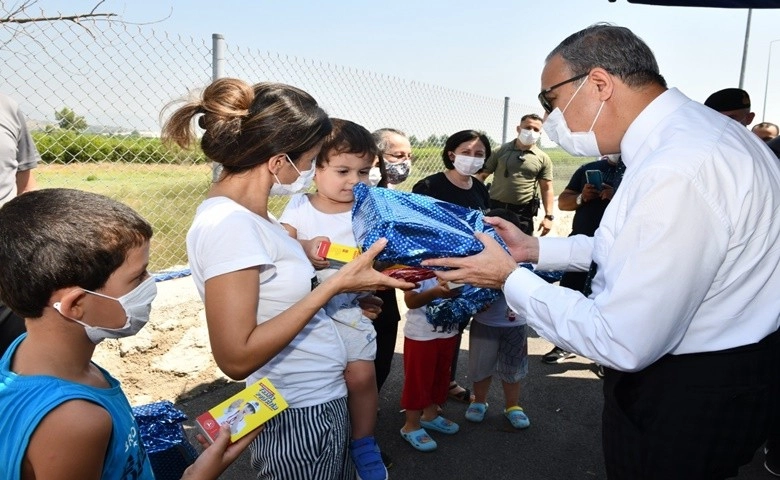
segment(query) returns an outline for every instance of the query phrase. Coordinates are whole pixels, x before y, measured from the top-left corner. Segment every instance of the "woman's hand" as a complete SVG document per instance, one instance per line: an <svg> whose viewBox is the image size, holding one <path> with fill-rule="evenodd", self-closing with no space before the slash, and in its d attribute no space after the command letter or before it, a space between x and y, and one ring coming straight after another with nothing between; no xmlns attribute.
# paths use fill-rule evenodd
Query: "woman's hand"
<svg viewBox="0 0 780 480"><path fill-rule="evenodd" d="M374 243L369 249L345 265L335 274L326 280L323 285L330 283L337 289L338 293L367 291L391 288L396 288L407 290L414 288L415 284L401 280L395 279L374 269L373 264L375 257L380 253L387 243L387 239L381 238Z"/></svg>

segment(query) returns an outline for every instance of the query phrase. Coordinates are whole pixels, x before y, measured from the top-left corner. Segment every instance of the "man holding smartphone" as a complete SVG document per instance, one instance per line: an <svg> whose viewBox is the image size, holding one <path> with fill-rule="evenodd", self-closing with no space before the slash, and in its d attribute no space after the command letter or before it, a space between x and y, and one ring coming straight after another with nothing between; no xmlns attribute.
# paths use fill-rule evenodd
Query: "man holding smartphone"
<svg viewBox="0 0 780 480"><path fill-rule="evenodd" d="M567 186L558 197L558 208L563 211L575 211L572 223L572 231L570 236L581 234L593 237L607 206L614 195L622 179L625 167L618 154L602 156L599 160L585 164L579 167L572 176ZM572 272L565 272L560 282L560 286L583 292L585 288L588 272ZM576 356L571 352L567 351L555 345L552 350L542 357L542 362L550 364L559 363ZM599 377L603 372L599 365L598 371Z"/></svg>

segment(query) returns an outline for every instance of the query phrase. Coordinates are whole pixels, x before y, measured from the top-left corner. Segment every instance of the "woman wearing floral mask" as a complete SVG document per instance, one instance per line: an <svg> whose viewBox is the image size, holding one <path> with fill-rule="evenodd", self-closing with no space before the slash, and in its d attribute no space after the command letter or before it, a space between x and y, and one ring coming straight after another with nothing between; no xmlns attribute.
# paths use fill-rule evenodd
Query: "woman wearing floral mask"
<svg viewBox="0 0 780 480"><path fill-rule="evenodd" d="M490 200L487 187L474 176L483 166L486 158L491 154L490 142L486 135L474 130L464 130L451 135L445 143L442 153L442 159L445 170L426 177L414 185L411 192L430 196L437 199L484 212L488 210ZM455 379L461 335L468 322L461 323L461 327L455 347L455 354L452 362L449 392L450 398L465 403L470 403L472 399L470 390L459 385Z"/></svg>
<svg viewBox="0 0 780 480"><path fill-rule="evenodd" d="M412 149L406 134L399 130L391 128L383 128L372 132L380 152L369 175L369 180L372 187L377 185L393 189L397 185L405 181L411 172L412 166ZM383 177L382 170L387 184L380 183Z"/></svg>
<svg viewBox="0 0 780 480"><path fill-rule="evenodd" d="M197 139L190 125L195 117L204 132L200 145L206 157L224 168L198 209L187 236L187 250L193 279L204 302L210 342L215 361L227 376L250 384L266 376L278 389L291 407L267 423L262 434L251 445L251 462L261 479L297 479L344 480L354 478L355 471L347 451L349 435L345 380L346 352L332 322L322 308L335 294L389 288L410 288L414 285L392 279L372 268L373 259L387 241L381 240L319 285L315 281L314 269L298 241L294 240L267 209L270 195L288 195L307 189L314 173L314 160L332 127L329 118L308 93L286 84L262 83L252 86L238 79L219 79L204 90L201 99L189 103L175 111L162 130L165 140L187 148Z"/></svg>

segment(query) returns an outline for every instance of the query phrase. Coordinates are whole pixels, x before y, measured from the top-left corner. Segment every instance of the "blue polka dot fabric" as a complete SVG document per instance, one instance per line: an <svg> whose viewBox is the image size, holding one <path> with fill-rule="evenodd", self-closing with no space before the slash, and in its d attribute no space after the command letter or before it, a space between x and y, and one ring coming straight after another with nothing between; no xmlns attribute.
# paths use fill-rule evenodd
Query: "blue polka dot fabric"
<svg viewBox="0 0 780 480"><path fill-rule="evenodd" d="M198 455L196 450L189 442L181 424L187 417L184 413L176 408L171 402L166 400L149 404L133 407L133 414L138 424L143 445L149 457L156 480L180 479L185 469L194 462Z"/></svg>
<svg viewBox="0 0 780 480"><path fill-rule="evenodd" d="M418 267L424 259L469 256L480 252L484 246L473 235L478 232L490 234L505 248L505 244L492 227L484 223L481 212L438 200L427 196L381 188L370 188L363 184L354 186L355 201L352 209L353 229L358 245L364 249L370 247L378 238L386 237L389 243L377 257L377 261ZM426 315L429 322L440 331L449 331L468 321L473 315L493 302L499 295L499 291L466 285L459 296L446 299L436 299L426 307ZM550 283L560 280L561 272L534 272ZM519 265L534 270L530 264Z"/></svg>
<svg viewBox="0 0 780 480"><path fill-rule="evenodd" d="M353 230L359 246L365 249L384 236L389 243L377 257L379 261L418 267L424 259L468 256L479 253L484 246L473 236L477 232L489 233L503 245L502 241L490 226L484 223L481 212L421 195L382 188L370 188L363 184L359 184L354 187L355 200L352 211Z"/></svg>
<svg viewBox="0 0 780 480"><path fill-rule="evenodd" d="M485 247L474 236L478 231L490 234L504 247L504 243L491 227L483 222L483 216L481 212L431 198L427 196L381 188L370 188L362 184L354 186L355 200L352 211L353 219L353 230L359 246L366 249L381 237L388 238L388 244L377 257L378 261L419 267L424 259L469 256L478 253ZM437 299L425 308L428 322L441 331L449 331L468 321L473 314L483 309L498 297L499 291L466 285L457 297L446 299Z"/></svg>

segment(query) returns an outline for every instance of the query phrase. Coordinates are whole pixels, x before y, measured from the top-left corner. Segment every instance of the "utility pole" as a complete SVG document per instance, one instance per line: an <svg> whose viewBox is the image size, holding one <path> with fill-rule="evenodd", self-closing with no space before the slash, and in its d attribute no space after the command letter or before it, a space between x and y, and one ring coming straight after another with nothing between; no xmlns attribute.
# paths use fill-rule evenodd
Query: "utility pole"
<svg viewBox="0 0 780 480"><path fill-rule="evenodd" d="M739 88L743 89L747 55L750 30L752 14L752 9L748 9L748 13L743 51L739 82Z"/></svg>

